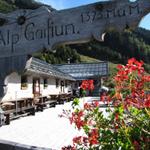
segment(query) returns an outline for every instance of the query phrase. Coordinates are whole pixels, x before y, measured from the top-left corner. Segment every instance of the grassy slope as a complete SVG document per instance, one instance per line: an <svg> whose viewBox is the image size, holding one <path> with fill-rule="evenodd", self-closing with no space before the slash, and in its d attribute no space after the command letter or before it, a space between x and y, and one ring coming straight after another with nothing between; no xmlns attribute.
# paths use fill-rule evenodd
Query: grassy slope
<svg viewBox="0 0 150 150"><path fill-rule="evenodd" d="M82 62L90 63L95 62L100 62L100 60L93 58L88 56L80 55L81 61Z"/></svg>

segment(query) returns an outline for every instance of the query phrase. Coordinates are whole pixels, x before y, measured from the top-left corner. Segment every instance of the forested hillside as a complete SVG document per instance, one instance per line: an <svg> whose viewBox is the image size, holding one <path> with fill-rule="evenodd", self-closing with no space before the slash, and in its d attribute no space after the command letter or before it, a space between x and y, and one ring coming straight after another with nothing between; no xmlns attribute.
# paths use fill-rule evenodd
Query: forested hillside
<svg viewBox="0 0 150 150"><path fill-rule="evenodd" d="M114 31L110 31L105 35L105 39L104 42L101 42L93 41L89 43L85 44L74 45L72 46L71 47L76 49L78 53L96 58L97 59L110 61L116 63L126 63L127 59L133 57L134 57L139 60L143 60L147 65L147 70L150 63L150 31L141 28L137 28L135 31L131 31L127 30L121 33Z"/></svg>
<svg viewBox="0 0 150 150"><path fill-rule="evenodd" d="M58 46L55 51L54 49L53 52L45 50L43 51L45 52L39 53L34 54L34 57L36 57L45 61L49 63L55 64L66 63L69 61L71 63L76 63L81 62L80 54L78 53L77 52L75 49L71 48L68 46L67 46L61 45L63 46Z"/></svg>
<svg viewBox="0 0 150 150"><path fill-rule="evenodd" d="M127 30L121 33L117 32L113 30L109 31L105 36L105 41L103 42L98 42L94 40L88 43L84 44L79 44L67 46L60 46L53 51L55 52L48 52L47 50L43 50L43 53L38 53L34 55L34 56L44 60L50 63L66 63L69 58L71 63L76 63L82 61L89 61L90 57L97 58L95 59L102 60L106 60L115 63L126 63L127 59L133 57L134 57L139 60L143 60L146 64L146 68L149 73L150 71L150 31L141 28L137 28L135 31ZM11 11L18 8L15 6L13 2L17 0L0 0L0 12L6 13ZM84 58L83 56L90 56L88 57ZM80 55L82 55L82 56L81 58Z"/></svg>
<svg viewBox="0 0 150 150"><path fill-rule="evenodd" d="M7 13L16 9L16 6L11 3L9 3L9 0L8 1L6 0L0 0L0 13Z"/></svg>

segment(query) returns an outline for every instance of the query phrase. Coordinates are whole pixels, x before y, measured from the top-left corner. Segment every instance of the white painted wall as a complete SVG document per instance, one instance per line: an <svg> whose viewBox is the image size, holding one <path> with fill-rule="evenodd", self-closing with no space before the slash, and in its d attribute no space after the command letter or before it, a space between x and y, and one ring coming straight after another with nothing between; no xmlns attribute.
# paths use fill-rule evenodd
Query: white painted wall
<svg viewBox="0 0 150 150"><path fill-rule="evenodd" d="M56 88L56 79L52 77L51 77L49 78L48 79L48 88L47 86L44 90L43 78L40 78L41 84L40 83L41 93L43 96L51 94L59 94L60 92L60 87Z"/></svg>
<svg viewBox="0 0 150 150"><path fill-rule="evenodd" d="M60 86L56 87L56 78L50 77L52 78L48 78L48 87L44 89L43 78L41 78L41 93L44 97L44 95L54 94L58 94L63 93L62 91L61 93L61 85L60 84L62 83L60 82L64 80L59 79L59 85ZM64 93L68 93L69 89L70 91L71 85L72 84L68 84L68 86L66 87L64 86Z"/></svg>
<svg viewBox="0 0 150 150"><path fill-rule="evenodd" d="M57 94L62 93L61 91L60 82L61 84L61 79L59 79L59 87L56 88L56 79L53 77L49 77L48 80L48 85L45 89L44 86L44 78L37 74L33 74L29 76L27 76L28 83L28 87L27 88L22 90L21 87L21 75L17 74L19 73L14 72L7 76L5 80L5 89L6 93L4 97L3 96L2 101L10 101L22 98L33 97L33 78L40 78L40 94L43 96L47 96L51 94ZM67 87L64 86L64 92L67 93L71 90L71 83L70 85L69 82Z"/></svg>
<svg viewBox="0 0 150 150"><path fill-rule="evenodd" d="M6 88L5 86L6 90L6 93L2 100L3 101L9 101L25 97L33 97L32 90L31 77L28 77L28 86L26 90L21 90L21 76L17 73L13 72L15 73L12 73L6 77L5 82Z"/></svg>

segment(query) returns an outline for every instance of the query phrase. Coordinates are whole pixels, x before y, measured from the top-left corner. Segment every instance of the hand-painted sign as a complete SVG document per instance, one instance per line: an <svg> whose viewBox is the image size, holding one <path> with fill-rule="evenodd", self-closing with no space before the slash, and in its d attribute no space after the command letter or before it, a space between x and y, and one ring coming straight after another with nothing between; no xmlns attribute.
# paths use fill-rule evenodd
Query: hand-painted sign
<svg viewBox="0 0 150 150"><path fill-rule="evenodd" d="M93 38L97 40L102 40L102 35L110 28L114 28L117 30L122 30L128 27L134 28L138 25L142 17L146 15L150 10L150 0L138 0L134 2L131 2L127 0L115 0L113 1L101 2L79 7L65 10L51 12L48 8L44 7L34 10L18 10L7 15L1 14L0 17L0 57L6 57L31 54L44 48L51 49L55 46L59 44L64 43L68 44L73 43L86 42Z"/></svg>

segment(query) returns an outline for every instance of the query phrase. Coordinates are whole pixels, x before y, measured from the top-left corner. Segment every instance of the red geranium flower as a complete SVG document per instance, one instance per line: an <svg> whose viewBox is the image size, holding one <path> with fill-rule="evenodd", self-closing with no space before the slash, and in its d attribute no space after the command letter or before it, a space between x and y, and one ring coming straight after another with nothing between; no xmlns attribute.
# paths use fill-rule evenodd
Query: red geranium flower
<svg viewBox="0 0 150 150"><path fill-rule="evenodd" d="M91 105L87 103L84 104L84 109L86 110L90 110L91 109Z"/></svg>
<svg viewBox="0 0 150 150"><path fill-rule="evenodd" d="M92 129L90 133L89 134L89 140L88 138L90 145L94 145L99 144L98 137L99 139L99 133L98 129Z"/></svg>
<svg viewBox="0 0 150 150"><path fill-rule="evenodd" d="M85 90L87 89L88 90L93 90L94 88L94 81L92 80L83 80L81 86L79 87Z"/></svg>

